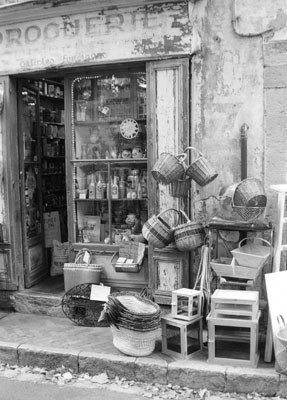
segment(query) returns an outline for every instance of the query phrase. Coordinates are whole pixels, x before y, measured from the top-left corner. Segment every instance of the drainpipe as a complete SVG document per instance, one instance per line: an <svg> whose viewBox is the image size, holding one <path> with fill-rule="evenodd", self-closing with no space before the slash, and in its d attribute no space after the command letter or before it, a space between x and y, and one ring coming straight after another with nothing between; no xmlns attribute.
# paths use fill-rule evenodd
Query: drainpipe
<svg viewBox="0 0 287 400"><path fill-rule="evenodd" d="M245 122L241 127L240 131L241 135L241 180L243 180L247 178L247 134L249 127Z"/></svg>

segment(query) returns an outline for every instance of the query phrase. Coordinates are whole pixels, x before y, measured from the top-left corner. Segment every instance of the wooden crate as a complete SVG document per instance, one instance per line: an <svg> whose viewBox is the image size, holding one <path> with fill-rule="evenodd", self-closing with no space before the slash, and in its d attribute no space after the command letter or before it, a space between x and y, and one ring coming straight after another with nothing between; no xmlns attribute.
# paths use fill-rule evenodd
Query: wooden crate
<svg viewBox="0 0 287 400"><path fill-rule="evenodd" d="M208 324L208 333L209 337L208 342L208 362L225 365L244 366L257 367L258 361L259 359L258 346L259 321L261 312L259 311L254 319L250 320L234 318L213 318L210 313L207 318ZM245 346L245 354L244 351L244 344ZM220 349L220 344L222 345Z"/></svg>
<svg viewBox="0 0 287 400"><path fill-rule="evenodd" d="M259 293L256 291L228 290L216 289L211 298L211 314L210 312L212 318L223 318L229 316L233 316L237 318L242 318L255 319L259 309Z"/></svg>
<svg viewBox="0 0 287 400"><path fill-rule="evenodd" d="M172 317L188 321L191 321L201 316L201 306L202 292L198 290L183 288L172 291L172 307L171 311Z"/></svg>
<svg viewBox="0 0 287 400"><path fill-rule="evenodd" d="M202 317L198 317L191 321L186 321L173 318L170 314L164 316L161 320L162 330L162 353L169 355L175 358L187 359L191 358L195 355L202 350Z"/></svg>

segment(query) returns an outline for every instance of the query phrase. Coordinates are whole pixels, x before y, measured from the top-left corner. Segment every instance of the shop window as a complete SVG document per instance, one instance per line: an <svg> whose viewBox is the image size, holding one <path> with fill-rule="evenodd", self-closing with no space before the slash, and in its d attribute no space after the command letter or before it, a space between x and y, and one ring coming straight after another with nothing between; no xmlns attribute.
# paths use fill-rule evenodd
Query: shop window
<svg viewBox="0 0 287 400"><path fill-rule="evenodd" d="M73 77L70 82L71 98L71 130L70 153L72 169L70 180L71 184L73 219L71 224L72 242L89 243L118 244L125 240L140 238L142 226L148 217L147 184L147 142L146 119L146 76L145 71L138 69L130 69L126 71L115 71Z"/></svg>

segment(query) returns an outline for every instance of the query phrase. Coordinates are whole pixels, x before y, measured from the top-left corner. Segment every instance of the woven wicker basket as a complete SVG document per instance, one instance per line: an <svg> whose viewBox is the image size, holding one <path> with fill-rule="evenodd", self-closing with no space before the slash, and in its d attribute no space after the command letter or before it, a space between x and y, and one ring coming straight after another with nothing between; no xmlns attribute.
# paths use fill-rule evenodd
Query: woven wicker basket
<svg viewBox="0 0 287 400"><path fill-rule="evenodd" d="M145 332L134 331L120 326L117 328L111 325L111 329L113 336L113 344L118 350L127 355L137 357L150 355L155 349L156 339L159 334L158 330L149 331Z"/></svg>
<svg viewBox="0 0 287 400"><path fill-rule="evenodd" d="M190 251L195 249L203 245L204 243L205 232L202 224L200 223L190 221L186 214L182 211L180 212L186 221L185 223L180 225L175 228L174 232L174 236L176 247L181 251Z"/></svg>
<svg viewBox="0 0 287 400"><path fill-rule="evenodd" d="M187 197L191 186L191 179L190 177L186 177L184 173L184 177L182 179L178 179L178 180L171 183L169 189L170 195L174 197Z"/></svg>
<svg viewBox="0 0 287 400"><path fill-rule="evenodd" d="M151 172L155 180L160 183L167 185L183 177L183 175L186 169L186 164L183 162L186 158L186 154L180 154L175 156L169 153L165 152L161 153L159 158L154 165Z"/></svg>
<svg viewBox="0 0 287 400"><path fill-rule="evenodd" d="M255 178L248 178L237 184L233 196L233 202L234 206L257 207L266 207L267 202L267 198L265 194L263 186L260 180Z"/></svg>
<svg viewBox="0 0 287 400"><path fill-rule="evenodd" d="M156 216L154 215L147 221L143 224L142 233L145 239L151 244L155 247L159 248L163 248L170 244L174 239L174 226L170 226L162 217L166 213L171 211L179 216L179 212L175 209L167 209Z"/></svg>
<svg viewBox="0 0 287 400"><path fill-rule="evenodd" d="M159 330L161 321L161 311L159 305L135 292L119 292L109 296L106 308L106 313L111 325L111 329L113 334L113 343L116 348L125 354L132 356L145 356L151 354L155 347L156 338L159 334Z"/></svg>
<svg viewBox="0 0 287 400"><path fill-rule="evenodd" d="M192 150L196 151L199 155L199 157L187 167L186 172L187 175L189 176L197 183L201 186L204 186L213 181L218 175L208 161L203 155L200 151L193 147L188 147L183 151L185 152L188 150Z"/></svg>
<svg viewBox="0 0 287 400"><path fill-rule="evenodd" d="M78 252L74 262L68 263L64 263L64 269L63 267L64 277L64 281L65 293L73 287L85 283L90 283L99 284L101 277L101 273L103 269L103 266L95 263L95 256L92 255L88 249L83 249ZM88 263L83 263L83 255L87 252L90 256L91 263L87 264Z"/></svg>

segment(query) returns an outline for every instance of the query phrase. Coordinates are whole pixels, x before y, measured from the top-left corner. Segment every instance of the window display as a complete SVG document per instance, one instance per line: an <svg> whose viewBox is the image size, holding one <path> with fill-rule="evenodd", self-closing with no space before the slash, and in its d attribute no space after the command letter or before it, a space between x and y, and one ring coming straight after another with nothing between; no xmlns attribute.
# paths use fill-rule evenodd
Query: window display
<svg viewBox="0 0 287 400"><path fill-rule="evenodd" d="M72 100L72 138L71 159L73 170L72 180L74 223L74 242L117 244L123 241L133 239L140 234L142 226L148 217L147 190L147 144L146 121L146 79L145 72L140 70L130 70L77 77L71 82Z"/></svg>

